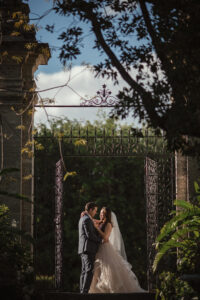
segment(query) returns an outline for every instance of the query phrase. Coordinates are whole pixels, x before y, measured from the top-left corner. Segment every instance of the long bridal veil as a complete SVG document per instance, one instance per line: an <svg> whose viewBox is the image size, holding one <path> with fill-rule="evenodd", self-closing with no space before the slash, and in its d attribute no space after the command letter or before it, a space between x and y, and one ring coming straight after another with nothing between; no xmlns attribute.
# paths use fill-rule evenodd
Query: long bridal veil
<svg viewBox="0 0 200 300"><path fill-rule="evenodd" d="M111 212L111 219L112 225L113 227L110 235L109 240L115 250L126 260L127 260L127 256L126 255L124 243L119 227L118 223L117 218L114 212Z"/></svg>

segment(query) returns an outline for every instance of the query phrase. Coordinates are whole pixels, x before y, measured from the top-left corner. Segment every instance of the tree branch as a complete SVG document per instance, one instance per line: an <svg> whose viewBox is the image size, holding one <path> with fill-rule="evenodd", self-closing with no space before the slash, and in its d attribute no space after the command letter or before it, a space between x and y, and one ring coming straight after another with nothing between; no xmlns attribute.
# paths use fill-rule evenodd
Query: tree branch
<svg viewBox="0 0 200 300"><path fill-rule="evenodd" d="M139 0L139 2L143 16L146 26L147 29L152 41L154 47L163 66L163 68L161 68L165 70L166 75L168 75L168 80L171 86L173 86L173 82L170 79L170 77L168 73L168 70L172 71L170 64L167 60L166 57L166 55L164 47L157 36L157 35L152 25L150 17L144 0Z"/></svg>
<svg viewBox="0 0 200 300"><path fill-rule="evenodd" d="M163 55L162 50L161 52L159 48L161 45L160 40L159 40L153 27L151 23L150 17L144 0L139 0L139 2L143 16L148 32L150 36L155 49L159 56L161 56L161 61L163 57Z"/></svg>
<svg viewBox="0 0 200 300"><path fill-rule="evenodd" d="M138 92L141 97L142 97L145 109L146 109L147 113L154 124L154 125L158 126L163 127L162 120L162 119L157 113L153 104L154 100L149 92L148 92L137 83L129 74L125 69L106 42L103 36L101 31L101 27L96 18L95 14L94 14L91 10L88 18L89 18L92 24L94 33L95 33L97 39L103 49L107 55L111 60L113 65L118 71L124 80L128 83L130 87Z"/></svg>

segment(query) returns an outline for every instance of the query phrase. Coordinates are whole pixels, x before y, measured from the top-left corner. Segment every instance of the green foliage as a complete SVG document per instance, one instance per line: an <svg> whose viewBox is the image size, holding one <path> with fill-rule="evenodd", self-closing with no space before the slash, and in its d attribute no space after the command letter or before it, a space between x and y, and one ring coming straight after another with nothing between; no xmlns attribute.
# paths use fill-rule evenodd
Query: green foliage
<svg viewBox="0 0 200 300"><path fill-rule="evenodd" d="M12 218L9 210L6 205L2 204L0 207L0 260L1 264L0 273L0 287L2 294L4 290L4 292L13 299L22 299L22 295L26 294L30 294L33 288L33 274L32 261L30 251L30 247L27 247L27 245L21 243L20 238L21 235L19 230L12 226Z"/></svg>
<svg viewBox="0 0 200 300"><path fill-rule="evenodd" d="M193 290L188 284L188 283L179 279L176 273L166 272L162 272L159 277L160 284L159 289L156 290L156 299L165 300L188 300L197 299Z"/></svg>
<svg viewBox="0 0 200 300"><path fill-rule="evenodd" d="M176 256L177 260L177 268L176 273L167 272L166 269L159 277L159 283L157 289L157 294L163 299L196 299L197 295L189 285L184 281L180 279L183 274L198 274L200 269L200 213L199 200L200 194L199 185L196 181L194 184L196 193L195 199L193 200L194 204L181 200L177 200L173 203L176 205L176 211L172 211L172 217L162 228L156 240L156 245L157 253L153 265L154 272L158 269L161 259Z"/></svg>
<svg viewBox="0 0 200 300"><path fill-rule="evenodd" d="M32 295L34 291L34 283L33 264L30 245L34 243L32 236L26 232L23 231L18 228L16 223L11 212L7 206L0 202L0 266L1 264L0 273L0 289L2 293L6 295L4 299L17 299L21 300L23 297L27 297ZM4 190L0 190L0 195L8 197L14 201L24 201L32 203L28 197L16 193L8 192ZM0 175L3 182L8 178L11 174L19 171L19 169L13 168L6 168L1 170Z"/></svg>
<svg viewBox="0 0 200 300"><path fill-rule="evenodd" d="M60 60L65 64L70 65L72 60L76 59L82 51L84 43L86 26L94 35L94 39L92 48L100 54L94 68L95 74L103 77L112 79L115 84L119 83L120 75L127 84L118 94L120 105L116 105L115 115L125 117L130 113L155 128L161 128L167 132L166 136L169 146L173 149L183 149L188 152L192 150L198 154L200 148L199 139L185 139L185 136L200 137L199 131L200 123L198 112L200 108L198 97L199 93L199 71L197 66L200 65L199 56L199 33L196 29L200 7L199 1L195 0L175 1L141 1L130 0L126 1L90 0L74 1L54 0L54 10L59 14L66 17L66 24L73 16L76 21L66 28L59 36L63 43L60 50ZM50 31L56 31L56 28L46 28ZM87 40L85 40L86 44L88 48Z"/></svg>
<svg viewBox="0 0 200 300"><path fill-rule="evenodd" d="M156 240L156 245L157 253L154 262L153 266L154 272L157 268L158 264L162 258L164 256L174 249L179 248L179 265L184 266L193 272L198 272L200 265L200 237L199 233L200 229L200 206L199 208L200 201L197 206L186 201L181 200L177 200L173 203L177 206L177 210L172 212L173 217L164 225L159 234ZM195 182L196 196L198 202L199 200L199 194L200 196L199 186L197 182Z"/></svg>

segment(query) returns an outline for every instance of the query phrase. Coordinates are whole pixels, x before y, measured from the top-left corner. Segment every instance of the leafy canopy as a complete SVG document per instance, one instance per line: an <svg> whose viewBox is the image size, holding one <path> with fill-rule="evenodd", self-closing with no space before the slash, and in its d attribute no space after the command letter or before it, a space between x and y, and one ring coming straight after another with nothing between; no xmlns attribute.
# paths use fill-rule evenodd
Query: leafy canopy
<svg viewBox="0 0 200 300"><path fill-rule="evenodd" d="M84 44L84 23L87 23L95 38L94 47L100 53L106 54L106 59L102 55L102 60L94 66L95 74L112 79L117 85L120 75L125 82L124 88L119 92L120 106L116 108L115 113L125 118L130 111L134 116L139 116L141 121L145 120L155 128L161 128L166 131L170 148L199 151L199 142L194 140L186 140L183 136L199 137L200 120L199 116L200 104L198 100L200 81L199 70L200 60L199 53L200 37L197 28L200 6L199 1L193 0L168 1L140 0L136 1L130 0L121 1L117 0L54 0L53 6L56 13L69 17L73 16L74 21L64 30L59 37L63 42L60 53L60 60L67 65L81 53L81 48Z"/></svg>

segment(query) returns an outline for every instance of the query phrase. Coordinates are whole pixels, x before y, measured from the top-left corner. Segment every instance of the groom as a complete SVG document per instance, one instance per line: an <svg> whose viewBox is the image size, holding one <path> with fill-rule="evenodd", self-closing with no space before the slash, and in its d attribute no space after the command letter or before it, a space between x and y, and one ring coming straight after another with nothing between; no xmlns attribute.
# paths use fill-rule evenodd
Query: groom
<svg viewBox="0 0 200 300"><path fill-rule="evenodd" d="M97 231L94 226L92 219L96 214L97 212L97 206L94 202L90 202L86 204L85 209L85 214L80 218L79 223L79 237L78 254L80 254L81 258L82 266L80 280L80 293L88 293L92 279L94 266L95 256L97 252L99 246L102 239L99 235Z"/></svg>

